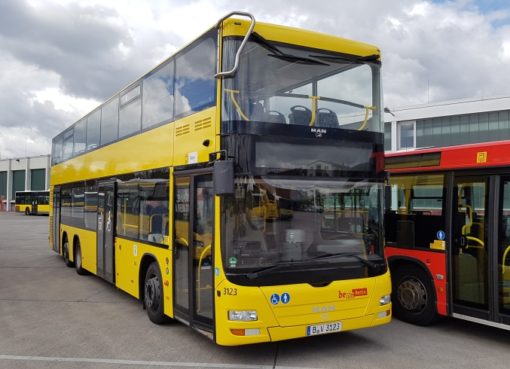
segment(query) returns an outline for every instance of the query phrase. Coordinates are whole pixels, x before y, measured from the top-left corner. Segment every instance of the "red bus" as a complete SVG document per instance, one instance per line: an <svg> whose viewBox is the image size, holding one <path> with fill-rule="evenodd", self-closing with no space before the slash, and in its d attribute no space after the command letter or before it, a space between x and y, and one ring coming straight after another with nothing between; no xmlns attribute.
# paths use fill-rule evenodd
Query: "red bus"
<svg viewBox="0 0 510 369"><path fill-rule="evenodd" d="M403 320L420 325L432 324L439 316L450 316L510 330L510 141L497 142L418 150L402 153L386 154L385 164L390 176L386 199L385 229L386 233L386 251L392 275L393 291L392 295L394 314Z"/></svg>

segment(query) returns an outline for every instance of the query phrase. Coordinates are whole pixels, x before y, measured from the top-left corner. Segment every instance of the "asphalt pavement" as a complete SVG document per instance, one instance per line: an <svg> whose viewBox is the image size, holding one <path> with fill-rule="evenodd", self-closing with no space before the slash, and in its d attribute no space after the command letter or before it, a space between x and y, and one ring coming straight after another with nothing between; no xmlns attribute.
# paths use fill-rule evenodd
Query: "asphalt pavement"
<svg viewBox="0 0 510 369"><path fill-rule="evenodd" d="M4 213L0 213L0 369L83 368L109 369L114 368L231 368L235 369L338 368L374 369L381 368L403 369L418 368L506 369L510 367L510 332L454 319L444 319L432 327L417 327L395 319L389 325L368 329L282 342L238 347L221 347L182 324L175 322L162 326L152 325L138 301L95 276L79 276L74 270L65 266L62 258L50 250L48 243L49 217Z"/></svg>

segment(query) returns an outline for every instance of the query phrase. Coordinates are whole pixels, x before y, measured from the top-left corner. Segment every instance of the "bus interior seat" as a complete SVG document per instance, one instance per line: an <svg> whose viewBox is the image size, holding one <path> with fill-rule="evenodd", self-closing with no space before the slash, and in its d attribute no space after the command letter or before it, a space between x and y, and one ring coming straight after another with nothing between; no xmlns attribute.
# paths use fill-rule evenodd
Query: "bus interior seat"
<svg viewBox="0 0 510 369"><path fill-rule="evenodd" d="M266 117L266 113L263 105L259 102L254 102L251 106L251 112L250 117L252 121L264 121Z"/></svg>
<svg viewBox="0 0 510 369"><path fill-rule="evenodd" d="M319 108L317 111L317 125L320 127L333 128L337 128L339 127L339 123L337 115L335 112L327 108Z"/></svg>
<svg viewBox="0 0 510 369"><path fill-rule="evenodd" d="M163 222L162 215L156 214L151 217L151 233L156 234L162 234L163 228Z"/></svg>
<svg viewBox="0 0 510 369"><path fill-rule="evenodd" d="M291 124L304 125L308 126L311 120L312 114L311 110L306 107L299 105L297 105L290 108L291 112L289 115L289 123Z"/></svg>
<svg viewBox="0 0 510 369"><path fill-rule="evenodd" d="M286 122L285 116L281 113L277 111L272 110L266 113L266 120L271 123L281 123L285 124Z"/></svg>

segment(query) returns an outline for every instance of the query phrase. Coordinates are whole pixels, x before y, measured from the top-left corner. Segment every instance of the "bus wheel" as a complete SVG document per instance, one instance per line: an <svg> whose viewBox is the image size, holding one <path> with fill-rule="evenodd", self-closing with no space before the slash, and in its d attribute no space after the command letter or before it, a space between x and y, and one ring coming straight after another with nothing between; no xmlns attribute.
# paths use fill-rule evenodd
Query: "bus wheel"
<svg viewBox="0 0 510 369"><path fill-rule="evenodd" d="M396 270L393 274L393 296L392 300L393 304L394 315L404 321L422 326L432 324L437 318L437 314L435 306L435 297L434 288L430 278L426 272L417 267L406 266Z"/></svg>
<svg viewBox="0 0 510 369"><path fill-rule="evenodd" d="M76 242L74 255L76 271L79 275L85 275L90 274L82 267L82 263L81 246L79 240L76 241Z"/></svg>
<svg viewBox="0 0 510 369"><path fill-rule="evenodd" d="M30 215L30 211L28 207L25 209L25 215L28 215L26 216Z"/></svg>
<svg viewBox="0 0 510 369"><path fill-rule="evenodd" d="M62 249L64 261L66 266L69 267L74 267L74 262L70 261L69 254L69 244L67 238L65 238L63 244Z"/></svg>
<svg viewBox="0 0 510 369"><path fill-rule="evenodd" d="M163 310L163 294L161 274L157 262L152 262L147 270L144 283L144 293L143 300L145 309L146 308L149 319L154 323L159 324L164 324L167 320Z"/></svg>

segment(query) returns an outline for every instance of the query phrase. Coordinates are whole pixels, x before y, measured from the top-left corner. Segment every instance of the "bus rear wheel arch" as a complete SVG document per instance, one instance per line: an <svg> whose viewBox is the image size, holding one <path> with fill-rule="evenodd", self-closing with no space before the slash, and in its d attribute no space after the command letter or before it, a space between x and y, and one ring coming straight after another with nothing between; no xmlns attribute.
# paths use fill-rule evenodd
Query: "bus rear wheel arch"
<svg viewBox="0 0 510 369"><path fill-rule="evenodd" d="M436 306L436 297L432 278L428 272L418 265L410 263L405 263L401 264L392 264L392 298L394 315L401 320L414 324L424 326L433 324L438 318Z"/></svg>

